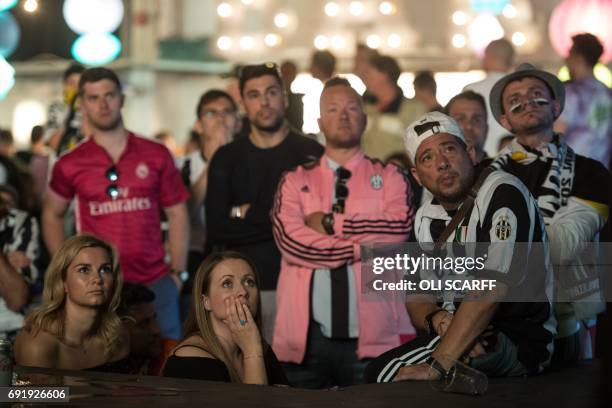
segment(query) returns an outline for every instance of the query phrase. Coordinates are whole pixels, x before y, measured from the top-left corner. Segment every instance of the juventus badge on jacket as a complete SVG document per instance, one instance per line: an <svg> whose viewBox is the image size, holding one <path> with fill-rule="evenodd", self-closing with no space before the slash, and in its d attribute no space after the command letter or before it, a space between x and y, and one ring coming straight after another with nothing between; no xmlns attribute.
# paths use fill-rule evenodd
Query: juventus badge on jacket
<svg viewBox="0 0 612 408"><path fill-rule="evenodd" d="M378 174L377 174L373 176L372 176L370 181L373 189L378 190L382 188L383 182L382 176Z"/></svg>
<svg viewBox="0 0 612 408"><path fill-rule="evenodd" d="M497 221L495 228L495 232L497 237L501 240L506 240L512 234L512 229L511 225L507 216L500 216Z"/></svg>

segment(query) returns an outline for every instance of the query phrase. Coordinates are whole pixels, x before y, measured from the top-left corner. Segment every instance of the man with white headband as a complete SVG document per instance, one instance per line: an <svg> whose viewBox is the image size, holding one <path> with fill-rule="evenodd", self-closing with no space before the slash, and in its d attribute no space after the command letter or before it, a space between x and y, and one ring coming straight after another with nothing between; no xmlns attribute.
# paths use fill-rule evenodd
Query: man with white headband
<svg viewBox="0 0 612 408"><path fill-rule="evenodd" d="M494 86L490 95L490 107L495 119L516 137L499 155L491 167L504 170L518 177L528 188L537 201L550 241L552 261L557 273L564 272L559 281L576 283L564 283L570 292L579 287L589 287L587 291L581 290L581 301L554 303L559 325L552 364L562 366L577 360L581 353L581 347L585 347L584 353L589 356L590 341L581 345L579 332L582 320L588 326L599 312L605 310L605 305L601 300L595 260L590 256L586 259L584 250L594 246L585 243L596 242L607 220L611 193L609 171L599 162L577 154L567 145L564 135L553 132L553 123L562 113L565 100L565 88L556 76L536 68L530 64L522 64L513 72L500 79Z"/></svg>
<svg viewBox="0 0 612 408"><path fill-rule="evenodd" d="M552 341L556 326L550 301L552 293L550 264L545 256L534 256L533 244L519 254L515 242L540 243L540 249L547 253L546 238L542 221L535 202L524 185L515 177L505 172L479 169L475 167L474 147L466 145L463 134L455 120L439 112L430 112L409 126L405 139L408 152L415 166L410 170L419 183L433 194L433 198L418 210L415 220L415 238L420 243L478 243L490 254L494 245L504 250L499 256L489 256L484 263L484 272L497 281L494 298L437 303L434 297L409 298L406 305L414 326L424 334L412 341L386 353L371 362L366 371L366 382L384 382L406 380L431 380L446 376L459 360L491 376L516 376L539 373L550 360ZM506 295L524 290L527 281L536 282L538 293L547 295L532 303L513 303L499 300L507 299ZM541 271L539 277L528 276L527 269ZM417 275L422 281L428 271L420 270Z"/></svg>

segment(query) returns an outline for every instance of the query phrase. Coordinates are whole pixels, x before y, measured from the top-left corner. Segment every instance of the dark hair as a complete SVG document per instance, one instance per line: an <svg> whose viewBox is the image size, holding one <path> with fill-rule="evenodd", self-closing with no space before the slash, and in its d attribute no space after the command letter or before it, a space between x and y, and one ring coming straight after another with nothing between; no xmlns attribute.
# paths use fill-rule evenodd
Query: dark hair
<svg viewBox="0 0 612 408"><path fill-rule="evenodd" d="M63 75L63 80L66 81L71 75L76 74L81 74L86 70L84 66L78 63L77 63L72 62L64 72Z"/></svg>
<svg viewBox="0 0 612 408"><path fill-rule="evenodd" d="M332 78L331 78L325 82L323 90L324 91L332 87L338 86L342 86L351 87L350 83L346 78L338 77L340 76L336 76Z"/></svg>
<svg viewBox="0 0 612 408"><path fill-rule="evenodd" d="M236 111L237 109L236 103L228 93L222 90L216 89L212 89L202 94L198 102L196 109L196 117L200 119L202 108L206 105L218 99L223 98L227 99L230 103L233 110Z"/></svg>
<svg viewBox="0 0 612 408"><path fill-rule="evenodd" d="M313 53L311 62L312 66L318 67L326 77L331 77L335 71L336 65L336 57L330 52L326 50L321 50Z"/></svg>
<svg viewBox="0 0 612 408"><path fill-rule="evenodd" d="M383 73L388 77L390 81L396 84L398 80L401 73L401 69L397 61L393 58L389 56L381 55L377 55L370 60L370 64L377 70Z"/></svg>
<svg viewBox="0 0 612 408"><path fill-rule="evenodd" d="M573 44L571 48L571 52L575 52L582 56L588 64L592 67L597 64L604 50L603 46L597 37L589 33L583 33L572 36L572 40Z"/></svg>
<svg viewBox="0 0 612 408"><path fill-rule="evenodd" d="M96 82L107 79L114 82L119 91L122 91L122 87L118 77L117 76L114 71L103 67L98 67L86 69L82 74L79 83L79 95L82 95L84 89L85 83L91 83Z"/></svg>
<svg viewBox="0 0 612 408"><path fill-rule="evenodd" d="M43 138L44 134L44 129L41 125L37 125L32 128L30 140L32 145L36 144L37 143Z"/></svg>
<svg viewBox="0 0 612 408"><path fill-rule="evenodd" d="M3 144L10 144L14 143L14 140L13 135L11 131L7 129L0 129L0 143Z"/></svg>
<svg viewBox="0 0 612 408"><path fill-rule="evenodd" d="M456 101L461 99L473 101L479 103L482 107L486 117L487 113L487 109L485 100L482 95L471 90L469 90L458 94L451 98L447 104L444 109L444 113L448 116L452 104Z"/></svg>
<svg viewBox="0 0 612 408"><path fill-rule="evenodd" d="M437 89L437 85L432 72L430 71L421 71L417 72L413 81L414 88L425 89L429 91L435 96Z"/></svg>
<svg viewBox="0 0 612 408"><path fill-rule="evenodd" d="M146 286L141 284L124 282L121 294L121 300L117 310L117 315L122 316L129 315L130 308L138 305L150 303L155 300L155 293Z"/></svg>
<svg viewBox="0 0 612 408"><path fill-rule="evenodd" d="M283 82L279 72L276 64L272 63L264 63L266 64L251 65L247 65L243 67L240 71L239 78L239 86L240 94L243 95L244 88L247 81L251 79L260 77L268 75L274 77L277 81L281 89L284 89Z"/></svg>

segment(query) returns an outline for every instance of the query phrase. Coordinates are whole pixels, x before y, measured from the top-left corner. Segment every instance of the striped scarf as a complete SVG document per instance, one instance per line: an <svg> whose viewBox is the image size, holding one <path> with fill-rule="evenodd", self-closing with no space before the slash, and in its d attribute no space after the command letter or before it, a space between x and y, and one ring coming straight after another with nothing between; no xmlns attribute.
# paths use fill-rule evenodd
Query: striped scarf
<svg viewBox="0 0 612 408"><path fill-rule="evenodd" d="M511 160L523 165L530 165L537 160L546 161L553 159L544 182L534 194L546 226L550 225L553 217L559 209L567 204L573 185L575 165L575 153L565 142L560 135L556 135L551 143L544 143L534 150L528 150L518 142L516 138L504 149L494 161L491 166L499 170L506 170Z"/></svg>

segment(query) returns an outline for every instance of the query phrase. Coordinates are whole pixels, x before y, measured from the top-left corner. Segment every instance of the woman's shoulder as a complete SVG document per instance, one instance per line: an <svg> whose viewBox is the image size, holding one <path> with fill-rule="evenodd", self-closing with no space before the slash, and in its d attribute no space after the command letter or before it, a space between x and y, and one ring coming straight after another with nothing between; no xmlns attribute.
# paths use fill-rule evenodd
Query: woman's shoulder
<svg viewBox="0 0 612 408"><path fill-rule="evenodd" d="M114 361L123 359L127 358L130 352L130 345L129 336L126 330L122 326L122 329L118 337L115 341L110 353L109 361Z"/></svg>
<svg viewBox="0 0 612 408"><path fill-rule="evenodd" d="M59 351L59 341L56 336L43 330L39 331L35 334L31 331L24 329L18 333L15 343L15 361L20 365L42 367L55 367Z"/></svg>
<svg viewBox="0 0 612 408"><path fill-rule="evenodd" d="M171 354L172 356L181 357L196 357L205 358L216 359L208 350L208 348L203 340L200 336L195 335L188 337L184 340L175 348Z"/></svg>

